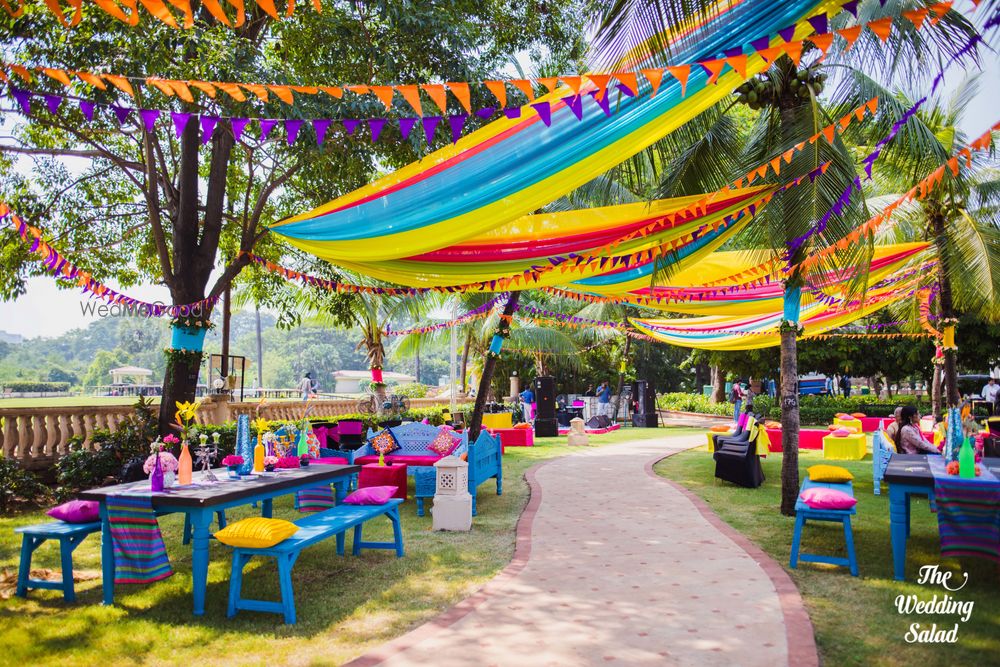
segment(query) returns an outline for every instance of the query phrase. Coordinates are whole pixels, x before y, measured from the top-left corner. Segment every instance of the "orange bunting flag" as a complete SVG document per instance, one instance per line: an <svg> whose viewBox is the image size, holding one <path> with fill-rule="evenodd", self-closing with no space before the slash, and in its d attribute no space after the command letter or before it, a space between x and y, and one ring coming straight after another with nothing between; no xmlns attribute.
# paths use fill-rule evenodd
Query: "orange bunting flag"
<svg viewBox="0 0 1000 667"><path fill-rule="evenodd" d="M878 96L870 100L866 103L865 107L870 113L875 114L877 111L879 105L879 101Z"/></svg>
<svg viewBox="0 0 1000 667"><path fill-rule="evenodd" d="M769 164L775 175L776 176L780 175L781 161L781 155L771 160Z"/></svg>
<svg viewBox="0 0 1000 667"><path fill-rule="evenodd" d="M352 85L350 86L346 86L346 90L347 90L359 96L368 94L370 92L370 88L366 85Z"/></svg>
<svg viewBox="0 0 1000 667"><path fill-rule="evenodd" d="M521 79L516 79L509 82L519 89L527 98L529 102L535 99L534 91L531 83L529 80Z"/></svg>
<svg viewBox="0 0 1000 667"><path fill-rule="evenodd" d="M170 86L174 93L182 100L189 103L193 103L194 101L193 95L187 85L183 82L169 80L165 83Z"/></svg>
<svg viewBox="0 0 1000 667"><path fill-rule="evenodd" d="M922 8L904 11L903 10L902 15L914 24L915 28L919 30L921 27L928 14L929 8L923 7Z"/></svg>
<svg viewBox="0 0 1000 667"><path fill-rule="evenodd" d="M834 31L846 40L846 50L850 50L861 33L862 27L861 25L857 25L850 28L838 30Z"/></svg>
<svg viewBox="0 0 1000 667"><path fill-rule="evenodd" d="M932 25L936 25L941 18L951 9L953 2L940 2L928 7L930 13L934 14L931 20Z"/></svg>
<svg viewBox="0 0 1000 667"><path fill-rule="evenodd" d="M71 82L68 76L64 70L51 68L43 68L43 72L50 77L60 82L65 86L70 86Z"/></svg>
<svg viewBox="0 0 1000 667"><path fill-rule="evenodd" d="M957 156L955 156L948 160L947 165L950 169L953 175L957 177L959 174L959 164Z"/></svg>
<svg viewBox="0 0 1000 667"><path fill-rule="evenodd" d="M606 88L611 76L606 74L587 74L587 77L597 86L596 97L599 100L603 99L606 93Z"/></svg>
<svg viewBox="0 0 1000 667"><path fill-rule="evenodd" d="M664 72L662 69L642 69L641 72L650 83L652 87L652 92L651 97L655 97L657 91L661 83Z"/></svg>
<svg viewBox="0 0 1000 667"><path fill-rule="evenodd" d="M415 85L398 85L394 87L405 99L419 116L423 116L419 92L419 88Z"/></svg>
<svg viewBox="0 0 1000 667"><path fill-rule="evenodd" d="M562 76L560 78L564 84L566 84L575 94L579 95L582 82L582 76Z"/></svg>
<svg viewBox="0 0 1000 667"><path fill-rule="evenodd" d="M666 70L680 82L682 91L682 97L686 95L686 87L690 72L690 65L680 65L678 66L669 66L665 68Z"/></svg>
<svg viewBox="0 0 1000 667"><path fill-rule="evenodd" d="M102 77L117 88L131 97L135 98L135 93L133 88L130 83L124 76L106 74Z"/></svg>
<svg viewBox="0 0 1000 667"><path fill-rule="evenodd" d="M231 97L234 100L238 102L243 102L247 100L241 89L236 84L230 83L222 83L216 82L214 85Z"/></svg>
<svg viewBox="0 0 1000 667"><path fill-rule="evenodd" d="M558 77L545 77L536 79L537 83L541 84L543 86L550 92L554 92L558 84Z"/></svg>
<svg viewBox="0 0 1000 667"><path fill-rule="evenodd" d="M630 90L633 94L638 95L638 82L637 75L633 72L616 72L614 76L618 81Z"/></svg>
<svg viewBox="0 0 1000 667"><path fill-rule="evenodd" d="M269 96L266 87L256 84L241 84L242 88L255 95L259 99L264 102L268 102Z"/></svg>
<svg viewBox="0 0 1000 667"><path fill-rule="evenodd" d="M835 126L831 125L824 128L821 133L828 143L833 145L835 136Z"/></svg>
<svg viewBox="0 0 1000 667"><path fill-rule="evenodd" d="M206 82L200 81L186 81L188 85L197 89L211 98L215 99L217 92L216 88L212 85Z"/></svg>
<svg viewBox="0 0 1000 667"><path fill-rule="evenodd" d="M833 33L825 33L821 34L813 35L808 39L825 55L829 49L832 43L834 37Z"/></svg>
<svg viewBox="0 0 1000 667"><path fill-rule="evenodd" d="M741 78L745 80L747 77L747 57L744 53L740 55L726 58L725 62L729 64L732 69L738 73Z"/></svg>
<svg viewBox="0 0 1000 667"><path fill-rule="evenodd" d="M881 19L867 23L868 28L879 37L883 44L887 42L889 36L892 28L893 21L891 16L888 16Z"/></svg>
<svg viewBox="0 0 1000 667"><path fill-rule="evenodd" d="M146 81L147 84L153 86L159 90L164 94L169 97L174 96L174 92L172 88L168 85L166 81L161 80L152 78L148 78Z"/></svg>
<svg viewBox="0 0 1000 667"><path fill-rule="evenodd" d="M394 95L394 89L390 86L371 86L370 89L373 94L381 101L387 110L391 109Z"/></svg>
<svg viewBox="0 0 1000 667"><path fill-rule="evenodd" d="M781 47L797 67L799 66L802 54L803 46L803 41L791 41Z"/></svg>
<svg viewBox="0 0 1000 667"><path fill-rule="evenodd" d="M501 81L485 81L484 83L488 89L498 101L500 107L502 108L506 106L507 99L505 82Z"/></svg>
<svg viewBox="0 0 1000 667"><path fill-rule="evenodd" d="M75 71L73 74L86 83L100 90L106 90L107 86L99 76L86 72Z"/></svg>
<svg viewBox="0 0 1000 667"><path fill-rule="evenodd" d="M448 88L466 111L468 113L472 114L469 84L464 82L453 82L447 84Z"/></svg>
<svg viewBox="0 0 1000 667"><path fill-rule="evenodd" d="M274 19L279 19L279 16L275 8L273 0L256 0L257 5Z"/></svg>
<svg viewBox="0 0 1000 667"><path fill-rule="evenodd" d="M793 149L789 149L782 154L782 157L786 163L791 164L795 151L794 147Z"/></svg>
<svg viewBox="0 0 1000 667"><path fill-rule="evenodd" d="M438 107L444 115L447 113L447 93L445 87L440 84L423 84L419 87L424 90L427 94Z"/></svg>
<svg viewBox="0 0 1000 667"><path fill-rule="evenodd" d="M784 53L784 49L780 46L774 46L759 50L756 52L769 64L771 64Z"/></svg>

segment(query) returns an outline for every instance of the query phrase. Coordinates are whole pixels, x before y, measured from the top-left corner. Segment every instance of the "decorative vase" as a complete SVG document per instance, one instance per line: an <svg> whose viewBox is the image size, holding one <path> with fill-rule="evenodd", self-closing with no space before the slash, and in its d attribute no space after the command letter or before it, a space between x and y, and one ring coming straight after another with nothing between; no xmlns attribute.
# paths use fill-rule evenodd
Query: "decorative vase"
<svg viewBox="0 0 1000 667"><path fill-rule="evenodd" d="M157 452L153 470L150 474L150 487L152 492L161 492L164 488L164 475L159 456Z"/></svg>
<svg viewBox="0 0 1000 667"><path fill-rule="evenodd" d="M163 472L163 484L164 488L169 488L175 485L176 481L176 473L171 471L169 472Z"/></svg>
<svg viewBox="0 0 1000 667"><path fill-rule="evenodd" d="M302 429L299 436L297 450L297 454L300 458L308 453L308 436L309 430L308 427Z"/></svg>
<svg viewBox="0 0 1000 667"><path fill-rule="evenodd" d="M244 463L239 466L239 474L245 475L249 474L253 468L254 464L253 452L254 446L249 433L249 415L240 415L237 420L237 439L235 453L243 458Z"/></svg>
<svg viewBox="0 0 1000 667"><path fill-rule="evenodd" d="M188 440L182 441L182 447L178 462L177 482L181 485L189 485L192 481L192 475L193 463L189 448Z"/></svg>
<svg viewBox="0 0 1000 667"><path fill-rule="evenodd" d="M270 473L275 471L275 467L273 464L269 464L264 466L264 471Z"/></svg>
<svg viewBox="0 0 1000 667"><path fill-rule="evenodd" d="M308 467L310 463L310 459L307 455L303 455L300 459L300 463L301 467Z"/></svg>
<svg viewBox="0 0 1000 667"><path fill-rule="evenodd" d="M378 465L382 467L386 466L386 464L384 458L384 453L380 452L379 455Z"/></svg>
<svg viewBox="0 0 1000 667"><path fill-rule="evenodd" d="M969 438L966 436L959 451L958 459L959 463L959 476L962 478L975 478L975 452L971 445Z"/></svg>
<svg viewBox="0 0 1000 667"><path fill-rule="evenodd" d="M241 465L231 465L227 467L230 478L237 479L240 477L240 471Z"/></svg>
<svg viewBox="0 0 1000 667"><path fill-rule="evenodd" d="M253 456L253 472L262 472L264 468L265 448L263 444L263 434L258 434L258 442L254 449Z"/></svg>

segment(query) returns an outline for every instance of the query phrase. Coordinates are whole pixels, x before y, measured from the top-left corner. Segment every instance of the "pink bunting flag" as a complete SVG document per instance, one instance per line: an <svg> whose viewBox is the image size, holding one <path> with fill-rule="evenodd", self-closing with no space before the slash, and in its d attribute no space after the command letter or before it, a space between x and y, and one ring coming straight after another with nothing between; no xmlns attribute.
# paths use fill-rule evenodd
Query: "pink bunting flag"
<svg viewBox="0 0 1000 667"><path fill-rule="evenodd" d="M385 118L369 118L368 122L370 130L372 143L377 141L387 121Z"/></svg>
<svg viewBox="0 0 1000 667"><path fill-rule="evenodd" d="M216 126L220 117L207 115L202 115L200 118L200 123L202 132L201 141L202 145L207 144L211 139Z"/></svg>
<svg viewBox="0 0 1000 667"><path fill-rule="evenodd" d="M457 142L461 136L461 132L468 117L467 115L455 115L453 116L449 116L448 119L451 131L452 143L457 143Z"/></svg>
<svg viewBox="0 0 1000 667"><path fill-rule="evenodd" d="M435 130L443 118L439 116L427 116L422 119L422 122L426 140L428 145L432 144Z"/></svg>
<svg viewBox="0 0 1000 667"><path fill-rule="evenodd" d="M322 146L327 131L332 121L328 119L316 119L312 121L318 146Z"/></svg>
<svg viewBox="0 0 1000 667"><path fill-rule="evenodd" d="M284 121L286 132L286 141L289 146L293 145L297 137L303 123L303 121L299 119L289 119Z"/></svg>

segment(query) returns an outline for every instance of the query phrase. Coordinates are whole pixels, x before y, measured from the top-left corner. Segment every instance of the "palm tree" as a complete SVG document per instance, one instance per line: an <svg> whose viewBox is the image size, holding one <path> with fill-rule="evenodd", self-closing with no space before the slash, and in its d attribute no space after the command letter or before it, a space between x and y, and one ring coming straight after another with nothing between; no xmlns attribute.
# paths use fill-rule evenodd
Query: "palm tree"
<svg viewBox="0 0 1000 667"><path fill-rule="evenodd" d="M947 174L945 181L927 195L896 214L894 224L883 229L882 236L887 242L928 240L934 244L937 260L936 274L938 317L947 322L961 314L970 314L989 322L1000 322L1000 230L997 216L1000 209L1000 172L994 159L977 152L973 154L971 167L962 168L957 175ZM959 85L948 100L924 106L908 124L910 140L902 135L887 146L882 167L876 174L876 188L882 194L895 199L947 160L968 142L959 126L964 112L979 90L979 76L970 76ZM960 398L957 382L956 350L945 349L942 373L947 394L944 401L947 407L958 407ZM899 92L896 97L902 107L912 104L907 96ZM940 394L936 392L935 411L940 411Z"/></svg>

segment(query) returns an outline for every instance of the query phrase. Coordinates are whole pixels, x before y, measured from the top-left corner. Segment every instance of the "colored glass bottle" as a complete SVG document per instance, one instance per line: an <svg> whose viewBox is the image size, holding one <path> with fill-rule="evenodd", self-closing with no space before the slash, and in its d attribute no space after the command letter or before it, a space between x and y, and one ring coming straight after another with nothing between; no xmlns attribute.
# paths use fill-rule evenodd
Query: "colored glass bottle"
<svg viewBox="0 0 1000 667"><path fill-rule="evenodd" d="M959 476L962 478L975 478L975 453L968 437L965 437L959 452L958 461L959 459Z"/></svg>
<svg viewBox="0 0 1000 667"><path fill-rule="evenodd" d="M264 471L264 467L265 449L263 443L263 433L258 434L258 442L254 450L254 466L253 468L254 472L259 473Z"/></svg>
<svg viewBox="0 0 1000 667"><path fill-rule="evenodd" d="M159 453L157 453L155 459L154 468L150 475L151 492L160 492L164 490L164 475L160 460Z"/></svg>
<svg viewBox="0 0 1000 667"><path fill-rule="evenodd" d="M302 429L300 433L297 448L297 455L301 457L308 454L308 429Z"/></svg>
<svg viewBox="0 0 1000 667"><path fill-rule="evenodd" d="M192 479L193 461L189 449L188 441L184 440L178 462L178 470L177 479L179 485L191 485Z"/></svg>
<svg viewBox="0 0 1000 667"><path fill-rule="evenodd" d="M253 470L254 464L254 446L249 429L249 415L240 415L237 420L237 436L236 453L243 458L244 462L239 468L239 475L247 475Z"/></svg>

